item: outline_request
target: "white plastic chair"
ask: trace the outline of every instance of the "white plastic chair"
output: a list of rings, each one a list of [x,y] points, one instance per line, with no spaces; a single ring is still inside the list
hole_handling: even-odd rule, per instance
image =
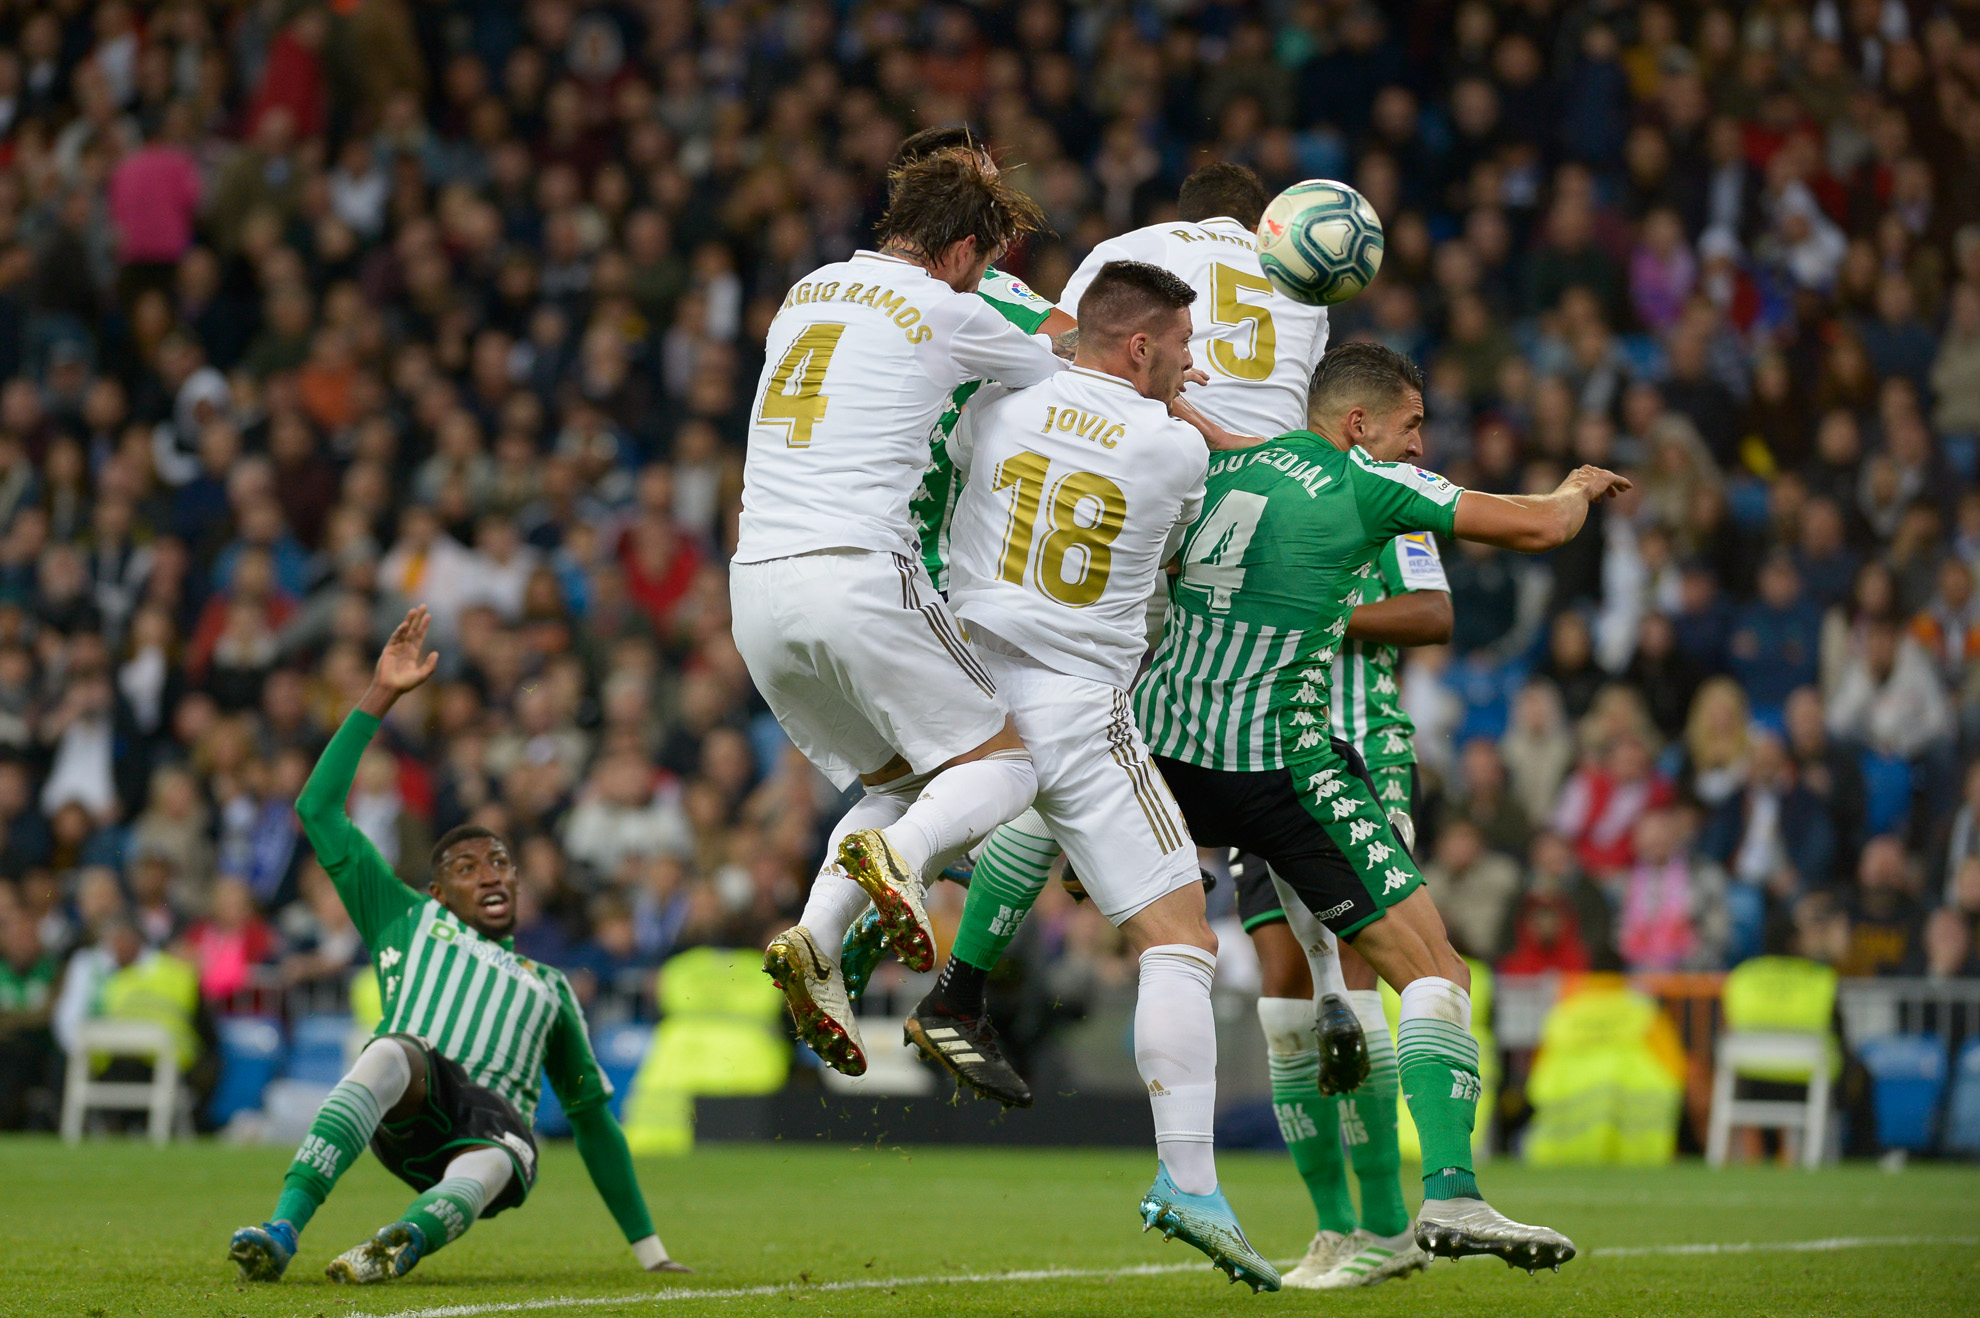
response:
[[[64,1141],[73,1144],[82,1139],[87,1113],[92,1110],[143,1111],[148,1113],[147,1133],[153,1144],[164,1145],[170,1141],[179,1110],[180,1072],[176,1042],[165,1027],[149,1021],[104,1019],[85,1021],[79,1029],[76,1047],[69,1053],[60,1132]],[[153,1075],[149,1082],[104,1081],[94,1078],[91,1071],[91,1056],[104,1054],[149,1061]]]
[[[1829,1040],[1825,1036],[1801,1033],[1734,1032],[1721,1035],[1717,1043],[1715,1076],[1707,1145],[1708,1164],[1715,1168],[1725,1166],[1734,1127],[1782,1130],[1799,1140],[1801,1164],[1810,1170],[1821,1165],[1827,1153],[1832,1080]],[[1804,1069],[1809,1077],[1804,1100],[1743,1100],[1736,1097],[1737,1078],[1742,1071]]]

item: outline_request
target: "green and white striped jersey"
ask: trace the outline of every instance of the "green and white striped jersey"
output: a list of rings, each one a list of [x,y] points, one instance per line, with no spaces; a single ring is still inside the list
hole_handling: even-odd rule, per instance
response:
[[[947,444],[966,404],[984,382],[980,379],[959,385],[930,435],[930,465],[910,499],[909,512],[919,538],[922,560],[936,590],[947,591],[951,526],[962,483]],[[1054,311],[1054,306],[1015,277],[994,267],[987,268],[976,293],[1025,333],[1036,333]]]
[[[527,1122],[534,1118],[545,1070],[566,1111],[575,1115],[608,1102],[613,1092],[593,1057],[581,1010],[566,978],[559,970],[516,954],[512,939],[489,940],[433,899],[404,885],[343,810],[358,762],[379,721],[354,710],[329,744],[296,803],[306,834],[372,956],[382,995],[383,1015],[377,1034],[411,1033],[463,1067],[473,1081],[509,1100]]]
[[[1256,772],[1327,757],[1334,663],[1353,609],[1383,547],[1401,533],[1450,533],[1460,488],[1414,465],[1377,462],[1356,446],[1344,452],[1313,432],[1294,431],[1251,449],[1216,456],[1208,473],[1204,516],[1191,527],[1180,550],[1181,571],[1170,587],[1171,606],[1157,653],[1136,686],[1136,719],[1153,753],[1210,769]]]
[[[1333,665],[1333,733],[1353,745],[1371,769],[1415,763],[1412,722],[1401,706],[1398,673],[1400,650],[1394,645],[1346,638]],[[1434,537],[1425,532],[1415,532],[1394,538],[1381,550],[1371,575],[1363,580],[1357,602],[1364,605],[1416,590],[1450,590]]]

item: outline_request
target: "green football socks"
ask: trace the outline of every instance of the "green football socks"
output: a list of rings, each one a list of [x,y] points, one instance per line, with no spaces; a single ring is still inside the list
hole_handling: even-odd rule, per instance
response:
[[[402,1219],[419,1227],[425,1238],[426,1253],[430,1254],[461,1236],[479,1216],[485,1204],[486,1189],[480,1180],[462,1176],[443,1179],[414,1200]]]
[[[378,1100],[367,1084],[347,1078],[334,1087],[320,1108],[285,1177],[283,1189],[270,1221],[289,1221],[299,1234],[327,1197],[332,1187],[368,1144],[382,1117]]]
[[[1398,1075],[1395,1049],[1378,990],[1350,991],[1349,996],[1366,1038],[1370,1063],[1369,1074],[1360,1087],[1339,1099],[1340,1123],[1361,1194],[1360,1226],[1377,1236],[1392,1237],[1406,1229],[1411,1221],[1401,1191],[1397,1120]]]
[[[983,971],[993,970],[1041,893],[1061,848],[1050,837],[1019,827],[1038,818],[1029,812],[995,830],[975,861],[961,922],[950,955]]]
[[[1341,1135],[1339,1102],[1318,1093],[1319,1052],[1311,1050],[1298,1054],[1268,1054],[1274,1113],[1286,1144],[1315,1209],[1317,1230],[1349,1234],[1356,1228],[1356,1215],[1347,1180]]]
[[[1481,1087],[1478,1045],[1468,1029],[1470,1005],[1468,992],[1447,979],[1425,978],[1411,982],[1403,991],[1397,1050],[1402,1089],[1421,1139],[1426,1198],[1478,1197],[1472,1162],[1472,1133]]]

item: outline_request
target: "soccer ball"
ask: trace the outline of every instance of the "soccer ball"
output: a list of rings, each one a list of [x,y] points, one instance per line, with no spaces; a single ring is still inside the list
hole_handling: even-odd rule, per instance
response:
[[[1375,277],[1383,257],[1384,235],[1379,217],[1363,195],[1346,184],[1329,180],[1307,180],[1285,190],[1268,205],[1257,227],[1258,250],[1265,275],[1282,294],[1309,305],[1333,305],[1355,296]]]

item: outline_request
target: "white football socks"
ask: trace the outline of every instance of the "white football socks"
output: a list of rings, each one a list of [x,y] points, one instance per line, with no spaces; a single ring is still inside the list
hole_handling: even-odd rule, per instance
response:
[[[1261,997],[1257,1000],[1257,1016],[1267,1044],[1269,1054],[1274,1057],[1300,1056],[1313,1052],[1317,1045],[1314,1003],[1308,999]]]
[[[866,788],[865,795],[855,802],[833,828],[826,843],[826,861],[815,877],[799,923],[812,934],[821,954],[836,967],[846,930],[870,902],[865,891],[839,868],[835,860],[840,842],[850,833],[863,829],[884,828],[900,819],[911,805],[926,779],[910,776]]]
[[[1037,792],[1036,771],[1029,751],[1018,749],[991,752],[983,758],[954,766],[936,774],[904,814],[885,829],[886,836],[910,870],[920,875],[934,856],[966,848],[988,836],[998,826],[1016,817],[1030,805]]]
[[[1214,1144],[1216,1041],[1211,995],[1215,955],[1195,946],[1177,944],[1152,947],[1140,954],[1139,987],[1133,1034],[1137,1068],[1149,1091],[1158,1155],[1177,1188],[1185,1194],[1206,1195],[1217,1190]]]

